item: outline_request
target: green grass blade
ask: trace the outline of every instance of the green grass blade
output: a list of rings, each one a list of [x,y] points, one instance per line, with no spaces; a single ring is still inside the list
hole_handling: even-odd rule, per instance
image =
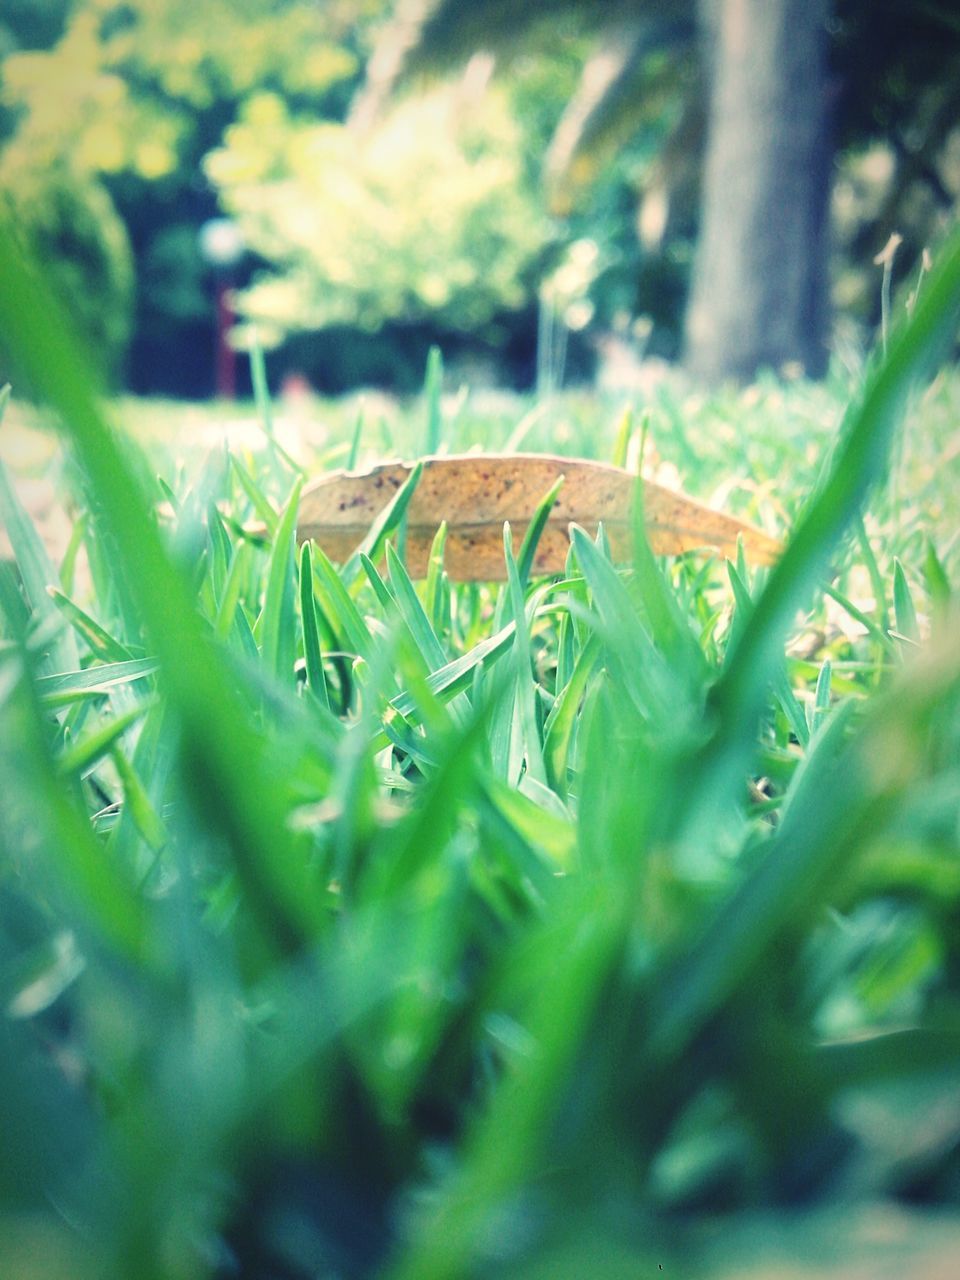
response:
[[[0,225],[0,273],[6,284],[0,292],[0,328],[30,380],[59,416],[100,505],[100,516],[111,537],[116,570],[137,607],[152,650],[158,658],[170,706],[179,723],[179,772],[198,821],[221,835],[231,853],[245,899],[267,945],[278,952],[296,951],[325,928],[326,918],[319,896],[312,888],[307,842],[289,830],[280,751],[271,753],[237,693],[204,624],[198,616],[190,584],[171,561],[149,512],[150,507],[115,433],[103,418],[85,367],[55,302],[39,279],[19,259],[6,225]]]
[[[38,620],[45,621],[57,615],[47,591],[60,581],[30,517],[19,500],[6,465],[0,459],[0,520],[4,524],[20,573],[25,593]],[[50,665],[55,670],[70,670],[79,666],[79,656],[74,637],[68,628],[59,628],[52,636],[49,655]],[[0,420],[9,395],[9,386],[0,390]]]
[[[258,517],[265,527],[270,538],[275,535],[279,517],[260,487],[256,482],[236,455],[231,453],[230,462],[232,469]]]
[[[438,346],[430,346],[425,373],[424,392],[427,417],[424,444],[424,452],[426,456],[434,455],[439,451],[442,429],[442,417],[441,398],[443,374],[443,363],[442,354]]]
[[[522,586],[517,564],[513,554],[510,524],[504,523],[504,552],[508,577],[508,591],[515,629],[516,701],[527,771],[534,779],[546,785],[547,780],[535,704],[535,677]]]
[[[327,619],[343,638],[344,647],[348,647],[356,655],[367,658],[371,649],[371,638],[366,623],[336,570],[321,547],[315,545],[313,554],[315,569],[315,582]]]
[[[295,647],[295,618],[294,595],[296,522],[302,478],[297,476],[276,530],[269,564],[261,633],[263,657],[266,665],[285,683],[292,679]]]
[[[348,454],[345,465],[346,471],[352,471],[356,469],[359,459],[361,439],[364,423],[364,416],[362,404],[358,409],[352,434]]]
[[[425,610],[434,630],[439,636],[444,634],[449,626],[449,588],[444,572],[444,557],[448,528],[446,521],[442,521],[434,537],[429,557],[425,590]]]
[[[85,925],[94,930],[97,939],[137,966],[155,966],[157,940],[149,926],[143,902],[120,866],[111,862],[94,836],[87,819],[75,807],[59,773],[54,768],[46,733],[47,727],[24,670],[18,662],[8,662],[0,671],[0,774],[14,789],[19,800],[30,808],[32,819],[49,853],[46,861],[51,877],[68,891]],[[14,825],[8,817],[0,826],[0,849],[14,835]],[[15,847],[5,850],[12,864],[19,860],[20,851]]]
[[[897,632],[908,640],[918,643],[920,634],[916,610],[900,558],[894,558],[894,582],[893,586],[894,610]]]
[[[316,699],[329,710],[330,706],[328,691],[322,663],[319,629],[317,618],[311,550],[309,542],[305,542],[301,549],[299,572],[300,599],[307,687]]]
[[[95,657],[106,663],[121,663],[131,660],[133,656],[128,648],[119,642],[85,611],[56,587],[50,587],[48,591],[49,596],[58,610],[84,640]]]
[[[150,707],[150,703],[142,703],[125,712],[114,716],[82,739],[73,743],[59,755],[57,762],[58,771],[64,776],[83,776],[89,773],[110,753],[126,732],[144,716]]]
[[[81,670],[36,678],[37,695],[46,703],[52,704],[79,695],[104,694],[119,686],[141,680],[155,673],[157,669],[157,662],[152,659],[133,659],[102,665],[97,665]]]
[[[433,693],[444,701],[469,688],[478,669],[488,667],[506,653],[514,643],[515,624],[511,622],[492,636],[474,646],[471,650],[431,674],[427,679],[427,685]],[[416,715],[417,702],[405,691],[392,699],[390,705],[406,720]]]
[[[538,545],[551,511],[562,488],[565,477],[560,475],[539,503],[524,535],[517,561],[518,574],[521,586],[525,588],[529,579]]]
[[[115,745],[111,752],[111,759],[123,789],[123,811],[130,819],[148,847],[154,854],[158,853],[168,844],[169,836],[149,797],[142,781],[133,765],[119,746]]]

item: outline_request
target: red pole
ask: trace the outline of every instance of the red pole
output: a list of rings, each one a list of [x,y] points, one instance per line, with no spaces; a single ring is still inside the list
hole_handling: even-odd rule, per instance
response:
[[[236,391],[236,353],[228,341],[228,335],[235,319],[235,314],[230,300],[231,282],[227,277],[218,281],[216,289],[216,393],[219,398],[229,400],[235,399]]]

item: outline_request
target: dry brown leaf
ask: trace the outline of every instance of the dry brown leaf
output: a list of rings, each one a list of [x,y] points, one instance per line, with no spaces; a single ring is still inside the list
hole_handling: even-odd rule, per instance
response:
[[[445,567],[456,580],[500,580],[504,578],[503,524],[510,521],[516,551],[541,500],[560,475],[565,480],[540,539],[533,566],[536,575],[563,572],[569,547],[569,525],[576,522],[593,535],[602,520],[615,560],[631,559],[631,507],[637,478],[626,470],[592,461],[541,454],[477,455],[425,458],[423,472],[407,509],[406,558],[411,577],[424,577],[432,541],[442,520],[448,524]],[[334,472],[312,483],[302,492],[298,522],[298,540],[314,539],[333,561],[344,562],[365,536],[374,520],[408,477],[413,465],[397,461],[360,472]],[[732,558],[741,535],[747,556],[756,563],[770,564],[780,552],[780,544],[758,529],[661,486],[644,481],[644,511],[648,537],[655,554],[674,554],[703,547]]]

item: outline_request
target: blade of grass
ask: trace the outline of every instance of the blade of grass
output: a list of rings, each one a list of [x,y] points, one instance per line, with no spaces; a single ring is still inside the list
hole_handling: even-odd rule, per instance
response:
[[[441,397],[443,374],[443,363],[441,349],[434,345],[429,348],[425,374],[424,393],[427,414],[426,423],[424,452],[427,457],[437,454],[440,445],[442,426]]]
[[[17,781],[17,795],[30,807],[34,820],[50,853],[49,869],[56,881],[62,884],[75,902],[80,918],[95,932],[96,938],[137,967],[155,968],[158,961],[157,939],[149,924],[143,902],[121,868],[106,858],[85,816],[78,811],[53,764],[43,714],[36,700],[23,664],[13,660],[0,668],[0,717],[4,730],[0,735],[0,759],[5,779]],[[11,823],[0,823],[0,849],[14,833]],[[21,850],[10,847],[5,851],[13,865],[20,860]]]
[[[152,704],[145,702],[123,713],[116,715],[83,738],[73,743],[59,755],[57,762],[58,771],[64,776],[76,775],[84,776],[90,772],[109,754],[125,733],[145,715]]]
[[[536,679],[533,666],[530,637],[524,602],[523,590],[517,564],[513,554],[509,522],[504,524],[504,552],[507,570],[509,599],[515,627],[516,703],[523,743],[527,773],[546,786],[547,778],[534,700]]]
[[[343,567],[342,576],[347,583],[352,582],[360,568],[359,557],[362,552],[375,563],[382,553],[387,538],[400,526],[410,501],[422,475],[423,463],[418,461],[405,481],[373,522],[368,532],[354,553]]]
[[[63,616],[85,641],[95,657],[106,663],[120,663],[132,660],[133,656],[128,648],[113,637],[100,624],[56,587],[48,587],[48,595]]]
[[[529,579],[537,548],[551,511],[562,488],[565,478],[561,475],[549,489],[536,508],[524,535],[517,561],[517,567],[521,587],[525,588]]]
[[[0,459],[0,515],[17,562],[26,595],[34,612],[41,621],[57,615],[47,590],[59,583],[59,576],[54,568],[32,521],[19,499],[6,465]],[[55,670],[71,670],[79,666],[79,656],[75,640],[69,628],[60,628],[50,641],[49,667]],[[10,394],[9,385],[0,389],[0,421]]]
[[[304,653],[308,689],[323,706],[330,710],[329,695],[322,664],[321,649],[314,592],[311,550],[309,540],[301,547],[299,580],[300,592],[301,618],[303,631]]]
[[[294,608],[295,542],[297,511],[303,477],[297,476],[276,530],[269,564],[262,623],[262,650],[265,663],[283,682],[289,682],[292,676],[295,645],[295,612]]]
[[[894,576],[893,591],[896,628],[899,634],[914,642],[919,642],[920,634],[916,611],[903,567],[899,557],[894,558]]]

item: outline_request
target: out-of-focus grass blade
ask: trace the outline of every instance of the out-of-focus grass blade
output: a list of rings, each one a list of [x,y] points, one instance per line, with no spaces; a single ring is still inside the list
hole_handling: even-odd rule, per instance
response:
[[[323,668],[315,599],[311,549],[309,541],[301,547],[299,586],[307,686],[315,698],[329,710],[329,695]]]
[[[512,538],[509,523],[504,524],[504,552],[507,570],[509,598],[515,626],[515,650],[517,693],[517,706],[522,734],[527,773],[545,785],[547,781],[535,704],[535,679],[522,584],[512,549]]]
[[[69,793],[54,766],[47,742],[43,716],[20,662],[12,661],[0,667],[0,759],[4,777],[17,783],[18,801],[28,805],[49,853],[48,865],[51,875],[66,886],[82,918],[97,931],[97,937],[136,965],[156,963],[155,942],[142,902],[121,867],[107,859],[86,818],[74,807]],[[0,849],[12,834],[12,824],[0,823]],[[21,849],[6,849],[7,856],[15,863],[22,855]]]
[[[278,952],[298,951],[326,928],[326,913],[312,879],[308,842],[288,828],[282,762],[257,730],[199,616],[190,585],[167,554],[127,455],[101,413],[84,362],[44,282],[23,265],[6,222],[0,224],[0,328],[31,383],[57,413],[99,504],[99,516],[111,537],[114,568],[135,604],[159,663],[172,711],[179,721],[179,760],[181,777],[198,821],[221,834],[230,852],[250,911],[267,946]]]
[[[881,645],[887,654],[892,656],[895,652],[895,646],[888,633],[880,628],[877,622],[861,610],[834,586],[825,582],[822,586],[824,593],[837,602],[851,618],[865,628],[871,637]]]
[[[658,567],[644,525],[644,485],[639,476],[636,483],[632,509],[633,559],[635,578],[655,643],[668,658],[692,678],[705,678],[706,672],[702,654],[686,621],[679,609],[675,596],[669,589]],[[738,540],[738,550],[743,553],[743,537]]]
[[[5,633],[9,635],[21,635],[27,632],[30,621],[30,612],[21,592],[18,577],[12,564],[0,559],[0,611],[6,623]],[[47,625],[58,627],[62,625],[54,614],[48,620]]]
[[[265,434],[272,439],[274,435],[272,408],[267,382],[264,356],[261,344],[255,339],[250,346],[249,357],[252,384],[257,408]]]
[[[116,744],[110,754],[123,790],[123,808],[149,848],[155,854],[160,852],[168,842],[168,834],[147,793],[142,781],[134,767],[122,749]]]
[[[919,641],[920,635],[916,611],[900,558],[894,558],[894,582],[893,586],[894,610],[897,630],[900,635],[915,643]]]
[[[76,518],[64,553],[59,572],[59,583],[65,594],[72,596],[75,576],[77,558],[86,536],[88,517],[86,513],[82,513]]]
[[[622,468],[627,468],[629,446],[634,424],[632,407],[627,404],[622,411],[615,436],[611,457],[612,465]]]
[[[134,659],[110,664],[93,666],[83,670],[36,678],[36,690],[44,703],[53,704],[71,699],[76,696],[106,693],[117,686],[137,681],[153,674],[158,668],[154,659]]]
[[[282,682],[289,682],[292,675],[295,646],[294,576],[296,519],[302,479],[298,475],[275,532],[269,565],[261,634],[264,660],[268,668],[276,673]]]
[[[77,632],[83,637],[94,656],[106,663],[121,663],[132,660],[133,656],[128,648],[113,637],[85,611],[56,587],[49,587],[48,593],[55,606]]]
[[[236,455],[231,453],[230,462],[233,470],[256,513],[271,537],[275,535],[279,517],[259,486]]]
[[[960,662],[952,648],[944,644],[925,664],[915,663],[910,677],[871,707],[852,743],[845,742],[856,704],[848,702],[826,722],[796,775],[782,810],[777,834],[763,860],[733,892],[686,956],[678,961],[671,975],[652,992],[651,1021],[647,1049],[662,1064],[675,1060],[710,1015],[735,990],[790,921],[798,921],[821,897],[836,871],[849,868],[852,859],[876,830],[877,819],[914,786],[926,767],[922,745],[930,719],[960,687]]]
[[[563,797],[567,792],[566,773],[570,744],[588,681],[594,671],[599,650],[599,640],[592,636],[578,656],[570,676],[560,691],[544,726],[544,756],[551,785]]]
[[[569,869],[573,861],[576,845],[576,831],[568,816],[564,818],[553,791],[547,792],[559,811],[549,810],[537,803],[525,793],[491,778],[483,787],[491,802],[515,830],[519,832],[530,847],[538,852],[556,868]]]
[[[350,444],[349,451],[345,465],[346,471],[352,471],[356,469],[359,457],[361,440],[364,423],[364,412],[362,402],[358,409]]]
[[[425,373],[424,392],[427,415],[424,452],[427,457],[437,454],[440,445],[442,429],[442,420],[441,399],[443,372],[442,354],[438,346],[430,346]]]
[[[86,775],[107,755],[128,730],[145,715],[151,704],[145,702],[123,713],[116,715],[83,738],[73,743],[62,752],[57,761],[58,771],[64,775]]]
[[[781,662],[776,668],[773,674],[773,687],[791,729],[801,746],[806,746],[809,740],[809,726],[802,707],[793,692],[785,665]],[[727,569],[737,606],[744,619],[749,620],[753,607],[753,603],[742,577],[729,561]],[[748,622],[741,623],[736,634],[741,634]]]
[[[425,592],[425,611],[435,632],[442,636],[445,630],[445,602],[449,604],[444,572],[444,556],[448,525],[446,521],[442,521],[434,537],[429,556]]]
[[[563,485],[565,477],[561,475],[546,493],[536,508],[524,535],[517,561],[518,576],[522,587],[526,586],[540,539],[552,509]]]
[[[582,1040],[600,988],[622,938],[622,912],[615,903],[589,902],[582,894],[555,901],[551,918],[512,960],[515,964],[542,966],[544,977],[526,1029],[536,1050],[520,1059],[502,1079],[488,1109],[477,1120],[467,1138],[463,1165],[421,1227],[406,1255],[387,1273],[388,1280],[453,1280],[463,1274],[464,1259],[472,1257],[482,1231],[488,1229],[492,1207],[504,1204],[537,1160],[545,1134],[562,1093],[574,1053]]]
[[[935,609],[941,612],[947,608],[950,602],[952,593],[949,580],[932,542],[928,538],[924,562],[924,574]]]
[[[0,518],[3,522],[18,566],[27,598],[38,619],[42,621],[57,615],[47,590],[59,583],[59,577],[50,560],[33,523],[19,499],[5,464],[0,459]],[[50,666],[55,670],[72,670],[79,666],[79,656],[74,637],[68,628],[61,628],[54,634],[50,644]],[[9,385],[0,390],[0,421],[10,393]]]

